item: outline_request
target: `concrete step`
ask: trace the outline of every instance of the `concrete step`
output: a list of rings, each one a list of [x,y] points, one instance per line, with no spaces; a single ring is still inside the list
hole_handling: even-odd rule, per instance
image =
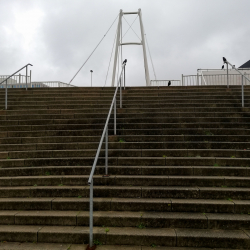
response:
[[[94,192],[96,197],[125,198],[169,198],[182,199],[186,198],[191,199],[221,199],[244,200],[250,200],[250,188],[226,187],[227,186],[217,187],[199,187],[165,186],[154,187],[156,186],[95,186]],[[0,187],[0,198],[27,197],[89,197],[89,186],[68,186],[60,184],[57,186],[35,186],[31,187],[27,186],[23,187]]]
[[[118,122],[123,124],[130,123],[135,123],[133,124],[142,123],[152,123],[152,119],[154,119],[154,123],[202,123],[225,122],[230,123],[228,122],[236,123],[241,122],[246,123],[250,121],[250,117],[165,117],[159,116],[161,117],[145,117],[137,118],[133,117],[123,118],[118,118]],[[100,123],[105,124],[106,120],[106,115],[96,118],[73,118],[74,115],[67,114],[63,115],[37,115],[35,119],[13,119],[14,123],[17,120],[19,125],[24,125],[57,124],[98,124]],[[2,126],[10,124],[11,120],[5,120],[3,116],[0,124]],[[113,124],[113,115],[110,119],[110,123]],[[41,119],[42,116],[44,116],[44,119]]]
[[[126,129],[154,129],[169,129],[171,132],[171,134],[175,132],[173,130],[179,131],[179,130],[183,129],[185,134],[186,134],[188,128],[190,131],[195,130],[199,132],[203,130],[205,135],[211,129],[220,131],[222,129],[229,129],[229,131],[233,131],[241,129],[248,129],[248,123],[242,123],[213,122],[201,123],[203,122],[191,123],[154,123],[150,122],[144,123],[122,123],[118,121],[117,124],[117,132]],[[18,131],[55,130],[63,130],[68,129],[72,130],[87,129],[99,129],[103,130],[105,123],[93,124],[84,124],[72,122],[66,123],[68,121],[58,120],[53,120],[55,121],[48,120],[43,121],[41,120],[17,121],[0,120],[1,126],[0,125],[1,131]],[[113,125],[112,122],[109,126],[110,134],[113,135]],[[27,124],[18,125],[18,123],[23,123],[23,122]]]
[[[135,175],[114,175],[110,173],[110,178],[105,178],[101,175],[94,175],[95,185],[100,186],[104,185],[109,186],[153,186],[168,187],[176,186],[191,187],[236,187],[243,187],[248,188],[250,183],[250,177],[214,176],[175,176],[167,175],[163,176]],[[27,186],[77,186],[81,185],[85,186],[88,180],[89,175],[50,175],[50,172],[47,172],[47,175],[43,176],[30,176],[0,177],[0,186],[4,187]]]
[[[219,149],[131,149],[127,148],[126,150],[122,149],[109,149],[108,153],[109,157],[162,157],[166,158],[171,157],[214,157],[239,158],[250,158],[250,150]],[[96,153],[96,149],[86,149],[78,150],[80,149],[69,150],[71,149],[63,150],[58,150],[44,149],[42,150],[14,151],[10,151],[0,152],[0,159],[13,159],[36,158],[56,158],[63,157],[61,158],[70,157],[95,157]],[[100,157],[105,157],[105,149],[100,151]]]
[[[0,250],[70,250],[68,249],[77,250],[85,250],[87,246],[88,245],[80,244],[68,244],[48,243],[41,243],[33,242],[35,243],[19,242],[12,242],[2,241],[4,242],[0,242]]]
[[[171,212],[210,213],[249,214],[250,210],[250,200],[240,200],[228,198],[226,199],[192,199],[156,198],[112,198],[104,197],[102,198],[94,197],[94,211],[133,211],[137,212],[140,211]],[[0,210],[13,210],[17,211],[21,210],[70,211],[89,211],[89,198],[75,197],[52,197],[28,197],[17,198],[13,197],[5,198],[0,198]]]
[[[122,136],[131,136],[136,135],[136,136],[140,135],[144,136],[148,135],[153,136],[153,135],[157,136],[162,135],[170,136],[168,135],[177,136],[182,136],[184,140],[189,140],[190,136],[200,136],[202,141],[202,136],[209,136],[217,140],[222,136],[232,136],[230,135],[239,136],[250,136],[250,130],[241,128],[237,129],[215,129],[211,128],[207,129],[171,129],[163,128],[155,129],[157,128],[147,129],[125,129],[122,124],[121,129],[117,128],[117,136],[121,137]],[[36,137],[71,136],[98,136],[102,135],[103,129],[74,129],[66,128],[61,130],[57,129],[58,130],[47,130],[13,131],[6,131],[0,132],[0,138],[23,137]],[[113,128],[109,128],[109,135],[113,136],[114,132]],[[88,126],[91,127],[91,125]]]
[[[250,245],[250,239],[248,234],[248,230],[243,231],[241,230],[229,230],[195,229],[172,229],[164,228],[160,229],[148,228],[142,229],[130,227],[121,228],[115,227],[108,228],[96,227],[94,229],[94,240],[101,244],[136,245],[151,246],[156,243],[162,246],[198,247],[220,247],[241,248],[248,249]],[[84,243],[88,241],[88,227],[56,226],[51,227],[49,226],[36,226],[2,225],[0,228],[0,241],[24,241],[33,242],[64,243]],[[72,237],[66,237],[69,233]]]
[[[184,142],[188,143],[192,142],[207,143],[231,142],[236,143],[249,142],[249,135],[212,135],[214,136],[208,135],[175,135],[171,136],[167,135],[122,135],[120,136],[110,136],[108,141],[114,142],[118,142],[137,143],[135,142],[145,143],[160,142],[158,143],[180,142],[184,143]],[[35,137],[9,137],[11,138],[6,137],[6,132],[0,132],[1,137],[0,138],[0,144],[20,144],[22,143],[27,144],[34,143],[32,144],[45,143],[59,143],[67,141],[68,143],[77,142],[82,142],[80,143],[89,142],[99,142],[101,134],[98,136],[67,136]]]
[[[241,229],[250,230],[250,216],[246,214],[231,214],[227,213],[223,214],[207,213],[160,212],[134,211],[129,212],[125,211],[96,211],[93,213],[94,225],[100,227],[135,227],[143,229],[146,228],[179,228],[214,229],[219,229],[236,230]],[[0,221],[1,225],[31,225],[54,226],[89,226],[89,211],[43,211],[45,210],[38,211],[12,211],[0,210]]]
[[[3,242],[1,243],[0,244],[0,250],[70,250],[86,250],[87,246],[86,244],[72,244],[44,243],[31,243],[9,242]],[[121,245],[98,245],[98,250],[152,250],[152,246],[143,246]],[[183,247],[185,248],[179,247],[161,247],[154,244],[153,246],[155,249],[164,250],[211,250],[211,248],[189,248]],[[216,248],[216,250],[226,250],[228,249],[222,248]]]
[[[153,168],[150,166],[109,166],[109,171],[110,175],[147,175],[158,176],[156,175],[165,176],[211,176],[244,177],[250,177],[250,172],[248,167],[216,166],[154,166]],[[88,166],[50,166],[22,167],[0,168],[0,176],[4,177],[25,176],[52,176],[57,175],[62,176],[66,175],[70,176],[73,175],[89,175],[92,165]],[[97,166],[95,172],[96,175],[104,175],[105,171],[104,166]]]
[[[150,117],[151,118],[167,118],[165,117],[172,118],[183,117],[190,118],[194,117],[199,118],[208,117],[212,118],[229,117],[240,118],[246,113],[240,112],[236,113],[228,112],[225,113],[221,112],[184,112],[151,112],[153,113],[147,112],[143,113],[118,113],[117,115],[117,119],[119,120],[121,119],[134,117],[138,118],[142,118],[146,119]],[[95,113],[75,113],[55,114],[51,113],[47,114],[30,114],[8,115],[3,116],[5,115],[0,116],[1,121],[2,120],[30,120],[35,119],[33,120],[40,119],[71,119],[75,118],[79,119],[90,118],[107,118],[107,113],[99,113],[98,111]]]
[[[126,108],[118,109],[118,113],[134,113],[136,114],[141,113],[145,113],[150,112],[148,113],[161,112],[167,113],[170,112],[172,113],[177,112],[183,112],[181,113],[190,112],[196,112],[200,113],[205,112],[219,112],[230,113],[241,112],[241,114],[246,114],[244,113],[249,112],[249,108],[231,108],[233,107],[227,108],[210,107],[204,108],[197,107],[189,108],[185,107],[181,108],[174,108],[163,107],[159,108],[149,108],[145,109],[145,108],[140,109],[132,108]],[[88,108],[82,109],[60,109],[62,108],[56,109],[46,109],[42,108],[44,109],[38,109],[16,110],[0,110],[0,114],[3,115],[11,115],[32,114],[55,114],[76,113],[104,113],[108,114],[109,108],[103,108],[93,109],[95,108],[87,109]]]
[[[108,162],[109,166],[115,166],[119,165],[128,166],[184,166],[213,166],[217,167],[222,166],[236,166],[249,167],[249,162],[250,158],[233,158],[211,157],[164,157],[109,157]],[[18,167],[41,166],[87,166],[92,165],[94,160],[94,156],[92,157],[75,157],[53,158],[41,158],[19,159],[0,159],[0,168],[13,167]],[[105,165],[105,158],[100,156],[97,165]]]
[[[110,142],[109,140],[108,147],[110,149],[174,149],[191,149],[196,150],[202,149],[206,149],[243,150],[245,151],[250,149],[250,142],[216,142],[208,141],[204,142],[196,141],[189,142],[179,141],[157,142],[127,142],[123,141],[119,142]],[[69,142],[64,144],[60,143],[42,143],[12,144],[0,144],[0,151],[2,152],[9,151],[7,152],[14,151],[22,151],[45,150],[67,150],[94,149],[98,149],[99,142]],[[13,139],[9,138],[8,140],[3,140],[3,142],[13,142]],[[105,147],[105,143],[102,146],[103,150]]]

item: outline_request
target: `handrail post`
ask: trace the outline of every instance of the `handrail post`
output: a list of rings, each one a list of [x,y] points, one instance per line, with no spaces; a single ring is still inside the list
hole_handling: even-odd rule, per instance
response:
[[[108,127],[107,125],[105,140],[105,174],[107,177],[108,173]]]
[[[242,74],[242,107],[244,107],[244,78]]]
[[[31,69],[30,72],[30,87],[32,87],[31,84]]]
[[[116,98],[115,96],[114,105],[114,135],[116,135]]]
[[[90,229],[89,236],[89,243],[90,249],[93,245],[93,177],[90,185],[90,198],[89,196],[90,202],[90,210],[89,223],[90,227],[89,231]]]
[[[182,73],[182,86],[184,86],[184,78]]]
[[[125,89],[125,68],[126,64],[124,67],[124,91]]]
[[[5,93],[5,108],[7,111],[7,92],[8,90],[7,89],[8,85],[7,87],[7,81],[9,80],[6,80],[6,84]]]
[[[228,73],[229,75],[228,68],[228,63],[226,63],[227,67],[227,88],[229,88],[229,76]]]
[[[21,84],[21,74],[19,72],[19,84]]]
[[[122,108],[122,91],[121,78],[120,79],[120,108]]]
[[[26,66],[26,91],[27,89],[27,80],[28,70],[28,66]]]

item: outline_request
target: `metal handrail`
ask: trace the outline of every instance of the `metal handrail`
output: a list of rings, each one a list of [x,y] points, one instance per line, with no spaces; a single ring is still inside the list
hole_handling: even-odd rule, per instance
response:
[[[230,62],[229,63],[225,57],[223,57],[223,61],[224,65],[226,62],[227,66],[227,73],[228,71],[228,64],[235,70],[240,74],[242,75],[242,107],[244,107],[244,82],[243,80],[244,78],[250,82],[250,79],[247,77],[237,69],[236,69],[234,65],[233,66]],[[228,81],[227,84],[228,86]],[[227,78],[228,80],[228,77]]]
[[[100,151],[103,143],[104,137],[106,137],[105,140],[105,173],[104,177],[108,177],[108,125],[112,110],[114,107],[114,133],[116,136],[116,97],[118,90],[119,84],[120,86],[120,108],[122,108],[122,76],[123,70],[125,73],[125,69],[126,63],[125,61],[122,66],[122,69],[120,75],[118,79],[117,85],[112,102],[110,108],[106,121],[101,138],[99,144],[94,161],[88,181],[88,183],[90,186],[90,208],[89,225],[90,229],[89,236],[89,243],[90,249],[93,245],[93,177],[95,170],[97,162],[99,158]],[[125,87],[125,82],[124,85]]]
[[[8,79],[9,79],[17,73],[23,69],[26,68],[26,91],[27,89],[27,81],[28,71],[28,67],[30,65],[30,66],[34,66],[33,65],[29,63],[29,64],[28,64],[23,67],[8,77],[0,83],[0,85],[4,82],[6,81],[5,96],[5,108],[7,111],[7,91],[8,93],[7,88],[8,90],[7,86],[7,83]]]

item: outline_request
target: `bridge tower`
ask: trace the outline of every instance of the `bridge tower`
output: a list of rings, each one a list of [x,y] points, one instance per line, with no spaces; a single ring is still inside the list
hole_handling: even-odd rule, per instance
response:
[[[138,9],[138,12],[122,12],[124,11],[120,10],[118,25],[117,29],[116,44],[114,60],[113,72],[112,81],[112,87],[114,86],[115,80],[116,71],[117,65],[118,54],[118,50],[119,46],[130,45],[142,45],[143,49],[144,65],[145,70],[145,74],[146,86],[150,86],[150,80],[148,66],[146,51],[145,40],[144,33],[145,35],[142,19],[141,9]],[[122,28],[122,16],[125,15],[129,15],[132,14],[139,15],[140,28],[141,32],[141,42],[139,43],[133,42],[123,43],[122,40],[122,32],[121,34]]]

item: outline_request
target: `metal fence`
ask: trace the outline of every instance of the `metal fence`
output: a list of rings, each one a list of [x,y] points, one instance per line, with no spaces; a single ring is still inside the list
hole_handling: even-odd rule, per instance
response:
[[[7,87],[10,88],[26,88],[26,75],[22,75],[20,74],[18,75],[14,75],[9,78],[7,82]],[[8,75],[0,75],[0,82],[1,82],[5,80],[10,76]],[[30,76],[27,76],[27,84],[30,84],[31,78]],[[6,88],[6,84],[2,84],[1,83],[0,88]]]
[[[31,86],[32,88],[36,87],[34,88],[41,87],[76,87],[76,86],[66,83],[65,83],[58,81],[43,81],[39,82],[32,82]]]
[[[157,87],[162,86],[168,86],[169,81],[171,82],[171,86],[181,86],[181,81],[179,80],[151,80],[150,82],[150,86],[159,86]]]
[[[227,74],[210,74],[212,75],[205,74],[197,75],[199,74],[195,75],[182,75],[182,86],[190,86],[209,85],[227,85]],[[230,74],[228,75],[229,81],[229,85],[241,85],[242,83],[242,78],[240,74]],[[250,74],[245,74],[249,79]]]
[[[59,87],[76,87],[73,85],[57,81],[53,81],[35,82],[30,82],[30,77],[27,77],[27,88],[40,88]],[[8,79],[7,86],[7,88],[26,88],[25,76],[18,76]],[[0,82],[5,80],[8,76],[0,76]],[[6,84],[2,84],[1,83],[0,88],[6,88]]]

